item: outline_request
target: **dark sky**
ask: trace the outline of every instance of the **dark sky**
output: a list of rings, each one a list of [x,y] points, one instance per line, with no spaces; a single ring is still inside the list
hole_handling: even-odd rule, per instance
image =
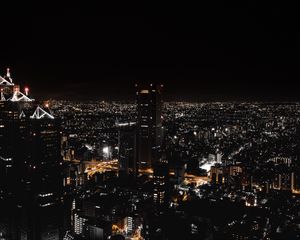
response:
[[[15,81],[31,86],[32,94],[40,98],[103,99],[121,100],[126,99],[134,99],[134,83],[141,81],[159,81],[165,85],[165,99],[170,100],[193,100],[197,101],[218,100],[300,100],[299,90],[297,86],[299,79],[299,34],[298,13],[296,7],[273,3],[261,5],[261,1],[240,1],[241,3],[225,3],[230,1],[198,1],[208,3],[197,5],[180,4],[176,5],[133,5],[113,3],[109,5],[90,5],[82,1],[81,5],[70,4],[69,6],[17,6],[5,11],[1,9],[0,22],[1,29],[0,40],[0,71],[3,76],[6,66],[11,67]]]

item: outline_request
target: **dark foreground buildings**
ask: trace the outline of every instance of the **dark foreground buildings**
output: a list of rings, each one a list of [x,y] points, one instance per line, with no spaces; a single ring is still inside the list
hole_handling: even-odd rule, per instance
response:
[[[123,123],[125,124],[120,124],[118,125],[119,133],[118,131],[119,137],[118,141],[119,153],[119,165],[120,165],[119,169],[121,174],[130,174],[130,173],[135,175],[137,172],[137,143],[136,124],[134,123]]]
[[[1,98],[0,105],[0,213],[0,238],[3,239],[57,240],[62,238],[62,206],[63,202],[62,193],[62,186],[60,144],[60,129],[58,120],[53,117],[48,111],[41,108],[34,99],[29,96],[28,88],[25,88],[25,93],[21,92],[20,87],[14,84],[8,71],[6,77],[0,77]]]

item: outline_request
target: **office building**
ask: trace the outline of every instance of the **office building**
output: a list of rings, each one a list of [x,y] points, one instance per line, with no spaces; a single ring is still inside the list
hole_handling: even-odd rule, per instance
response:
[[[154,84],[146,85],[140,84],[142,85],[136,85],[137,89],[137,108],[138,112],[137,121],[137,152],[138,168],[147,168],[152,167],[155,162],[159,162],[161,159],[162,131],[162,117],[161,113],[162,109],[162,85]]]
[[[119,132],[118,144],[119,150],[119,157],[120,173],[123,174],[127,174],[131,173],[135,175],[137,171],[137,147],[136,138],[137,140],[136,131],[136,127],[135,123],[126,123],[122,124],[118,124]]]
[[[9,231],[7,233],[7,238],[18,239],[37,239],[50,240],[61,239],[62,229],[62,220],[61,209],[63,200],[62,197],[62,187],[60,143],[60,126],[59,122],[47,109],[45,110],[39,106],[36,101],[29,96],[29,89],[25,88],[25,94],[21,91],[19,86],[14,84],[8,68],[6,76],[0,78],[1,99],[0,104],[0,141],[1,145],[0,152],[0,170],[1,190],[6,198],[5,207],[1,214],[9,216],[7,223]]]
[[[158,162],[154,164],[153,169],[153,203],[156,205],[161,205],[165,203],[166,197],[166,193],[168,180],[169,174],[167,163],[163,162]]]

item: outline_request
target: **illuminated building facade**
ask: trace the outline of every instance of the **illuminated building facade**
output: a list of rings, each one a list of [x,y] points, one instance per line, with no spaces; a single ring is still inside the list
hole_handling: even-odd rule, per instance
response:
[[[166,197],[166,193],[168,180],[169,174],[167,163],[163,162],[158,162],[154,164],[153,169],[153,203],[156,205],[161,205],[165,203]]]
[[[168,176],[168,166],[167,161],[163,158],[162,149],[163,130],[162,125],[162,85],[156,84],[152,84],[148,85],[137,85],[137,108],[138,112],[137,123],[137,155],[138,169],[153,168],[153,203],[156,205],[162,205],[165,201],[166,187]]]
[[[84,235],[86,226],[86,222],[89,220],[85,217],[81,216],[81,214],[77,213],[75,213],[74,216],[74,230],[75,234],[80,235]]]
[[[155,162],[159,162],[161,158],[162,131],[162,118],[161,114],[162,108],[162,85],[154,84],[148,85],[137,85],[137,108],[138,112],[137,123],[137,156],[139,168],[147,168],[152,167]]]

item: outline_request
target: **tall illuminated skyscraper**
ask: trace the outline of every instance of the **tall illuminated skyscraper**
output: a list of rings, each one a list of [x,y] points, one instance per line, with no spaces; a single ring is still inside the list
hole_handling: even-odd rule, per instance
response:
[[[137,86],[137,106],[138,110],[137,129],[137,149],[138,169],[143,169],[152,168],[153,172],[153,203],[157,206],[164,204],[166,195],[166,190],[168,178],[168,167],[167,162],[162,153],[162,141],[163,137],[162,118],[162,85],[154,84],[142,85]]]
[[[162,130],[162,118],[161,114],[162,108],[162,85],[154,84],[149,85],[136,85],[137,89],[137,108],[138,112],[137,123],[137,153],[138,165],[139,169],[153,167],[154,163],[161,161]]]

